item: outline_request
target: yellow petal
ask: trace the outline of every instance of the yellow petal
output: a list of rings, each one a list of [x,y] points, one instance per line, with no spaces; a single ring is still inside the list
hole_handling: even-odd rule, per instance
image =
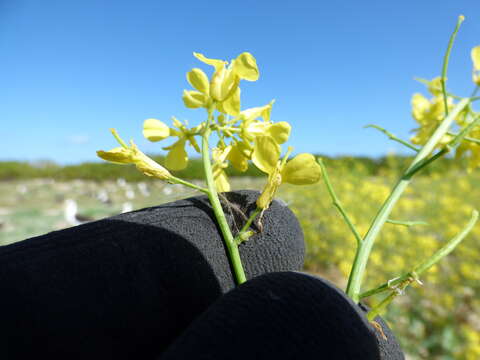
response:
[[[259,76],[259,71],[257,65],[256,60],[249,52],[244,52],[237,57],[234,61],[233,67],[233,71],[242,79],[250,81],[254,81],[258,80]]]
[[[226,174],[225,171],[221,170],[222,171],[218,171],[214,179],[216,188],[218,192],[226,192],[230,191],[231,187]]]
[[[262,117],[265,122],[270,122],[270,116],[272,107],[275,101],[276,100],[272,100],[270,103],[264,106],[251,108],[242,111],[240,115],[241,119],[246,121],[253,120],[258,119],[256,118]]]
[[[246,171],[248,168],[248,158],[244,156],[244,155],[240,149],[240,147],[239,142],[232,147],[232,148],[229,154],[228,155],[228,160],[230,161],[234,168],[242,172]]]
[[[282,177],[282,181],[287,182],[292,184],[301,185],[313,184],[319,181],[321,176],[321,169],[319,165],[312,154],[304,153],[298,155],[294,158],[286,163],[284,167],[281,172]]]
[[[187,138],[190,143],[190,145],[194,148],[197,153],[200,153],[201,151],[199,146],[194,136],[192,135],[193,136],[188,136]]]
[[[475,47],[474,47],[471,52],[471,56],[473,63],[474,69],[478,71],[480,71],[480,45]]]
[[[239,87],[238,86],[232,96],[228,97],[224,102],[218,103],[217,107],[220,112],[233,116],[238,116],[240,113],[240,94],[241,92]]]
[[[165,164],[167,168],[173,171],[177,171],[185,169],[187,166],[188,161],[188,157],[185,148],[185,139],[181,139],[174,144],[171,148],[167,155],[166,159]]]
[[[188,72],[187,75],[187,80],[192,86],[193,87],[200,92],[205,94],[209,94],[209,89],[210,85],[209,80],[207,76],[201,69],[195,68]]]
[[[144,137],[150,141],[154,142],[162,140],[166,138],[170,135],[170,130],[168,126],[162,122],[156,119],[148,119],[144,121],[143,128],[143,133]]]
[[[210,86],[210,96],[216,101],[222,102],[232,95],[238,86],[240,79],[231,69],[220,68],[213,74]]]
[[[412,117],[420,123],[424,120],[426,112],[428,111],[431,105],[431,103],[422,95],[418,93],[414,94],[411,101],[412,107]]]
[[[122,147],[118,147],[111,150],[107,151],[105,151],[101,150],[97,151],[97,156],[107,161],[122,164],[128,164],[133,163],[133,153],[131,149]]]
[[[198,108],[207,106],[208,96],[200,92],[196,91],[192,91],[184,90],[182,98],[186,107],[189,108]]]
[[[221,164],[225,162],[227,158],[230,151],[231,151],[232,147],[231,145],[230,145],[223,148],[216,147],[212,149],[212,158],[215,164]]]
[[[220,68],[224,67],[227,62],[222,60],[212,59],[207,58],[202,54],[194,52],[193,54],[196,58],[204,63],[215,67],[216,71],[217,70]]]
[[[442,88],[442,86],[441,77],[437,77],[428,82],[428,91],[434,96],[438,96],[442,94],[443,93]]]
[[[290,124],[287,122],[281,122],[273,124],[267,128],[267,135],[271,136],[278,144],[282,144],[286,142],[288,139],[290,134],[291,128]]]
[[[271,124],[263,122],[256,120],[252,120],[248,121],[248,120],[242,123],[241,127],[242,131],[241,136],[244,140],[251,141],[252,141],[258,136],[262,136],[267,135],[267,131]]]
[[[252,155],[252,162],[262,171],[268,174],[272,174],[276,168],[280,157],[280,146],[269,136],[257,136],[254,141],[254,147]]]

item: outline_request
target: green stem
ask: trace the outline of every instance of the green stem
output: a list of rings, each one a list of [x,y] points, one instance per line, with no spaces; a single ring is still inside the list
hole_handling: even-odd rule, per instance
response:
[[[458,18],[457,23],[453,32],[449,40],[446,53],[445,52],[442,70],[441,81],[443,97],[445,110],[445,116],[449,115],[448,114],[448,104],[446,88],[446,79],[448,66],[451,50],[453,46],[454,41],[460,27],[460,26],[464,20],[464,16],[460,15]]]
[[[188,182],[176,177],[172,176],[169,181],[169,182],[183,185],[194,189],[204,193],[208,195],[209,191],[208,189],[198,186],[192,183]]]
[[[480,144],[480,139],[473,138],[466,136],[462,139],[464,139],[466,141],[478,144]],[[458,134],[453,132],[448,132],[447,134],[452,136],[456,136],[460,134]]]
[[[369,321],[377,315],[391,302],[396,295],[391,295],[400,292],[413,281],[419,281],[419,276],[429,269],[443,258],[452,252],[459,243],[464,240],[464,239],[473,228],[478,220],[479,214],[477,210],[473,210],[471,218],[462,231],[450,240],[425,261],[418,265],[411,271],[397,278],[391,280],[371,290],[365,292],[360,295],[360,298],[364,298],[389,290],[396,290],[388,296],[378,305],[373,308],[371,312],[374,313],[368,315]]]
[[[212,131],[210,125],[213,119],[213,112],[215,108],[215,102],[208,109],[208,115],[207,124],[202,135],[202,158],[204,169],[208,190],[208,197],[213,209],[214,214],[216,218],[224,239],[232,266],[235,279],[237,284],[239,285],[245,282],[246,278],[240,256],[238,246],[235,242],[221,205],[215,185],[210,157],[209,144],[209,138]]]
[[[353,224],[340,202],[331,184],[326,168],[322,159],[318,158],[317,160],[322,170],[322,174],[329,193],[332,199],[333,204],[337,209],[340,213],[354,235],[357,241],[357,246],[359,246],[362,241],[362,239],[360,235]]]
[[[357,250],[347,285],[346,293],[351,297],[354,302],[358,302],[361,286],[369,256],[371,252],[373,245],[381,229],[387,220],[394,206],[399,199],[403,192],[409,184],[414,173],[420,169],[416,166],[425,160],[437,145],[441,139],[446,133],[456,117],[468,103],[469,98],[461,100],[452,111],[441,123],[427,142],[417,154],[411,164],[405,171],[376,215],[366,235]]]
[[[418,225],[427,225],[429,224],[423,221],[401,221],[388,219],[386,222],[387,223],[395,225],[400,225],[408,227]]]
[[[237,244],[243,242],[241,241],[245,241],[242,237],[248,230],[250,227],[250,226],[260,212],[263,210],[257,207],[250,216],[247,221],[242,228],[235,237],[235,239],[234,239]]]
[[[467,136],[466,136],[473,128],[479,124],[480,124],[480,115],[479,114],[474,120],[461,130],[449,144],[451,147],[455,147],[459,145],[464,139],[467,140]],[[480,140],[472,139],[474,138],[470,138],[469,137],[470,141],[475,140],[477,140],[472,142],[476,142],[480,143]]]
[[[375,317],[383,313],[388,306],[393,300],[397,296],[402,294],[406,287],[413,281],[415,281],[411,278],[409,278],[397,286],[397,288],[393,291],[384,299],[377,305],[368,312],[367,317],[368,320],[371,321],[375,319]]]
[[[429,158],[425,158],[414,166],[410,168],[410,170],[405,173],[404,176],[406,178],[411,178],[416,173],[427,166],[431,163],[449,152],[448,145],[445,148],[439,151],[435,154]]]
[[[397,137],[390,132],[383,128],[377,125],[371,124],[364,126],[364,128],[370,128],[368,127],[374,128],[380,131],[389,137],[390,140],[396,141],[413,150],[416,152],[418,152],[421,150],[416,147],[405,141]]]

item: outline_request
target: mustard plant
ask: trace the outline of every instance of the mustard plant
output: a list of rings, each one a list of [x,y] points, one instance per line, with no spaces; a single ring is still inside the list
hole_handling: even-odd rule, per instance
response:
[[[457,96],[447,90],[447,72],[449,59],[453,43],[464,17],[460,16],[450,39],[444,58],[441,75],[431,80],[419,79],[426,87],[433,98],[429,99],[418,93],[412,96],[412,116],[419,126],[414,130],[415,134],[409,141],[402,140],[378,125],[367,125],[384,133],[391,139],[400,143],[416,153],[412,162],[403,172],[373,219],[367,233],[363,237],[356,229],[335,193],[322,160],[319,160],[324,180],[334,205],[338,210],[356,239],[357,247],[348,282],[346,292],[355,302],[370,296],[385,292],[389,293],[378,304],[372,307],[367,316],[371,321],[385,310],[395,297],[403,293],[406,287],[413,283],[421,284],[420,276],[453,250],[467,235],[477,222],[479,213],[473,208],[471,218],[461,231],[429,257],[410,270],[370,290],[362,291],[361,286],[371,250],[381,230],[386,223],[405,226],[424,225],[423,221],[401,221],[389,218],[394,207],[404,191],[417,173],[441,158],[454,153],[457,160],[462,157],[466,157],[468,161],[468,172],[480,166],[480,113],[474,111],[472,104],[479,99],[476,95],[480,85],[480,46],[475,47],[472,51],[474,91],[467,97]]]
[[[282,158],[281,146],[289,140],[291,125],[286,121],[275,123],[270,119],[274,101],[259,107],[241,109],[240,80],[255,81],[260,77],[256,60],[251,53],[244,52],[229,62],[222,60],[208,58],[198,52],[192,54],[204,64],[214,68],[210,78],[201,68],[194,68],[185,76],[193,89],[183,91],[182,99],[186,108],[203,109],[206,113],[205,121],[193,127],[172,117],[172,127],[157,119],[145,119],[143,126],[143,134],[149,141],[158,142],[173,138],[173,144],[163,147],[167,152],[164,167],[139,150],[132,140],[128,146],[112,128],[112,132],[121,146],[108,151],[97,151],[98,156],[107,161],[123,164],[134,164],[140,172],[168,183],[181,184],[199,191],[207,195],[224,240],[237,284],[244,283],[246,279],[239,253],[238,246],[257,232],[251,226],[254,220],[261,225],[261,219],[282,183],[301,185],[314,184],[323,178],[334,205],[338,210],[356,239],[357,248],[346,290],[347,295],[355,302],[375,294],[388,293],[386,297],[370,310],[367,316],[371,321],[387,307],[395,297],[402,293],[407,286],[415,282],[421,284],[420,276],[454,249],[467,235],[478,220],[478,212],[472,209],[472,217],[461,232],[416,267],[370,290],[362,291],[361,287],[371,250],[383,226],[387,223],[405,226],[425,225],[423,221],[402,221],[389,218],[392,210],[404,191],[417,173],[435,161],[454,152],[456,160],[462,157],[468,158],[468,172],[480,166],[480,114],[474,111],[472,104],[479,99],[476,94],[480,86],[480,45],[472,50],[474,92],[468,97],[457,96],[447,90],[447,71],[449,58],[455,37],[464,18],[460,16],[445,53],[441,75],[431,80],[418,79],[425,85],[432,98],[428,99],[423,94],[414,94],[412,98],[412,116],[418,124],[410,141],[402,140],[378,125],[367,125],[386,134],[389,138],[402,144],[416,153],[414,160],[402,174],[372,221],[369,229],[364,236],[359,233],[343,207],[334,190],[322,159],[317,159],[311,154],[304,153],[288,159],[294,148],[289,147]],[[256,202],[256,208],[245,220],[241,230],[234,232],[228,225],[222,204],[229,201],[221,194],[231,190],[226,170],[230,165],[242,172],[247,170],[251,163],[268,176],[265,185]],[[169,172],[185,169],[188,165],[187,144],[202,156],[205,186],[199,186],[174,176]],[[212,132],[219,138],[214,146],[210,144]]]
[[[203,63],[213,67],[213,73],[210,78],[199,68],[194,68],[186,74],[187,81],[195,90],[184,90],[182,98],[185,106],[192,109],[203,109],[206,113],[206,119],[195,127],[189,127],[188,122],[182,122],[174,117],[172,127],[157,119],[146,119],[143,125],[143,136],[153,142],[174,138],[173,144],[162,148],[168,151],[165,161],[165,167],[159,164],[139,150],[132,140],[128,146],[112,128],[112,132],[121,146],[108,151],[97,151],[98,156],[107,161],[124,164],[134,164],[139,171],[169,183],[180,184],[205,193],[208,197],[224,240],[237,284],[244,283],[246,279],[238,249],[239,245],[250,238],[255,232],[251,226],[255,220],[261,228],[261,218],[270,205],[279,186],[285,182],[299,185],[317,183],[321,178],[321,168],[312,154],[300,154],[288,161],[288,157],[293,150],[290,146],[281,160],[281,145],[288,140],[291,130],[290,124],[286,122],[274,123],[271,119],[271,112],[274,101],[262,106],[241,110],[240,80],[255,81],[259,79],[259,71],[256,60],[250,53],[244,52],[230,62],[208,58],[198,52],[192,54]],[[268,175],[264,189],[256,202],[257,207],[246,220],[240,231],[233,233],[228,224],[222,205],[229,202],[221,193],[230,191],[230,185],[225,169],[231,166],[242,172],[248,169],[249,161]],[[190,145],[202,158],[206,186],[202,187],[173,176],[170,172],[185,169],[188,165],[188,156],[185,146]],[[214,146],[210,145],[211,133],[216,133],[218,140]],[[200,147],[197,138],[202,142]]]

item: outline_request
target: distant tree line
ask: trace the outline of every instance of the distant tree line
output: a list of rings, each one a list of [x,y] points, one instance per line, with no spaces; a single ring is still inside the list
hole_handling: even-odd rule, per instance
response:
[[[145,181],[150,179],[137,171],[134,166],[113,164],[104,162],[88,162],[75,165],[67,165],[63,166],[50,162],[27,162],[9,161],[0,163],[0,180],[10,180],[40,178],[54,178],[60,180],[82,179],[99,181],[123,178],[128,181]],[[343,156],[333,158],[327,156],[317,155],[323,158],[328,169],[338,172],[353,172],[359,175],[382,175],[398,173],[410,163],[413,157],[399,156],[387,156],[378,158]],[[420,174],[429,175],[435,173],[443,173],[447,171],[458,171],[465,168],[461,163],[448,158],[435,162]],[[203,178],[202,165],[200,158],[190,160],[187,169],[180,171],[172,172],[175,176],[187,179],[196,179]],[[252,165],[246,172],[240,172],[230,167],[226,170],[229,176],[247,176],[252,177],[263,176],[262,172]],[[162,165],[165,157],[154,156],[152,157]]]

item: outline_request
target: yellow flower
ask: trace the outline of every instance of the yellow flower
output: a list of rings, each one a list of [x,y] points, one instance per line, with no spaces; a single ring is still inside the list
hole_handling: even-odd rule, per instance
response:
[[[259,73],[255,58],[250,53],[246,52],[241,54],[228,65],[228,62],[221,60],[207,58],[202,54],[193,52],[194,56],[201,61],[216,68],[210,82],[207,76],[201,69],[195,68],[187,73],[187,81],[198,91],[191,91],[185,90],[183,94],[183,100],[186,106],[190,108],[209,107],[211,100],[217,102],[217,110],[221,112],[234,116],[240,115],[240,93],[239,84],[240,80],[256,81],[259,77]]]
[[[252,148],[246,141],[238,141],[234,139],[231,146],[232,147],[228,155],[227,159],[231,162],[235,169],[240,170],[238,171],[245,172],[248,168],[248,160],[251,158]]]
[[[442,96],[443,93],[442,88],[441,78],[442,77],[438,76],[429,81],[429,80],[419,78],[415,79],[427,86],[428,91],[434,96]]]
[[[188,164],[188,156],[185,147],[187,142],[200,154],[200,149],[194,135],[200,134],[202,124],[189,130],[184,124],[174,117],[172,117],[174,126],[178,129],[170,129],[170,134],[179,138],[176,142],[169,146],[162,148],[165,150],[169,150],[165,161],[165,165],[169,170],[177,171],[185,169]]]
[[[269,104],[259,107],[250,108],[245,110],[241,111],[239,118],[240,120],[245,121],[249,121],[257,119],[260,117],[265,121],[263,122],[270,122],[270,118],[272,107],[276,100],[272,100]]]
[[[290,124],[286,122],[272,123],[267,123],[254,120],[253,121],[245,122],[241,124],[241,137],[247,140],[252,141],[258,136],[269,136],[274,139],[277,144],[282,144],[288,140],[290,134],[291,128]]]
[[[468,160],[467,171],[472,172],[475,168],[480,167],[480,144],[475,143],[467,141],[463,141],[457,149],[456,148],[455,158],[459,159],[464,156],[468,156]],[[476,139],[480,139],[480,127],[474,127],[474,129],[470,132],[468,136]]]
[[[212,168],[213,175],[215,182],[216,189],[220,192],[228,192],[231,188],[225,170],[228,166],[226,160],[232,148],[231,146],[226,146],[228,147],[222,148],[217,147],[213,149],[212,152],[213,163]]]
[[[419,123],[420,127],[414,130],[418,133],[411,138],[411,142],[415,144],[420,144],[422,145],[428,140],[445,116],[445,107],[443,99],[441,96],[437,96],[430,101],[421,94],[417,93],[412,96],[412,117]],[[450,135],[445,135],[438,144],[444,145],[453,139]],[[448,98],[447,105],[450,111],[454,106],[451,98]]]
[[[97,155],[101,158],[110,162],[122,164],[134,164],[138,170],[148,176],[152,176],[164,180],[169,180],[172,176],[169,171],[139,150],[132,140],[130,146],[126,145],[124,141],[120,138],[115,130],[111,129],[112,133],[122,146],[113,149],[109,151],[105,151],[101,150],[97,151]]]
[[[264,106],[247,109],[240,112],[239,118],[242,122],[240,126],[241,132],[240,136],[245,140],[249,141],[253,141],[257,135],[266,135],[272,137],[278,144],[282,144],[288,140],[291,129],[290,123],[286,122],[271,123],[270,118],[271,111],[274,101],[273,99],[270,103]],[[256,119],[263,118],[263,122]]]
[[[474,83],[478,86],[480,86],[480,45],[475,47],[474,47],[471,52],[471,56],[473,64],[473,79]]]
[[[279,186],[284,182],[299,185],[314,184],[320,180],[321,173],[321,169],[312,154],[304,153],[298,155],[288,162],[288,155],[292,151],[291,147],[283,159],[284,160],[280,160],[280,147],[272,137],[268,136],[259,136],[255,138],[254,147],[252,158],[253,163],[262,171],[268,174],[268,181],[261,195],[257,200],[257,206],[262,209],[267,209],[273,198],[275,193]]]

